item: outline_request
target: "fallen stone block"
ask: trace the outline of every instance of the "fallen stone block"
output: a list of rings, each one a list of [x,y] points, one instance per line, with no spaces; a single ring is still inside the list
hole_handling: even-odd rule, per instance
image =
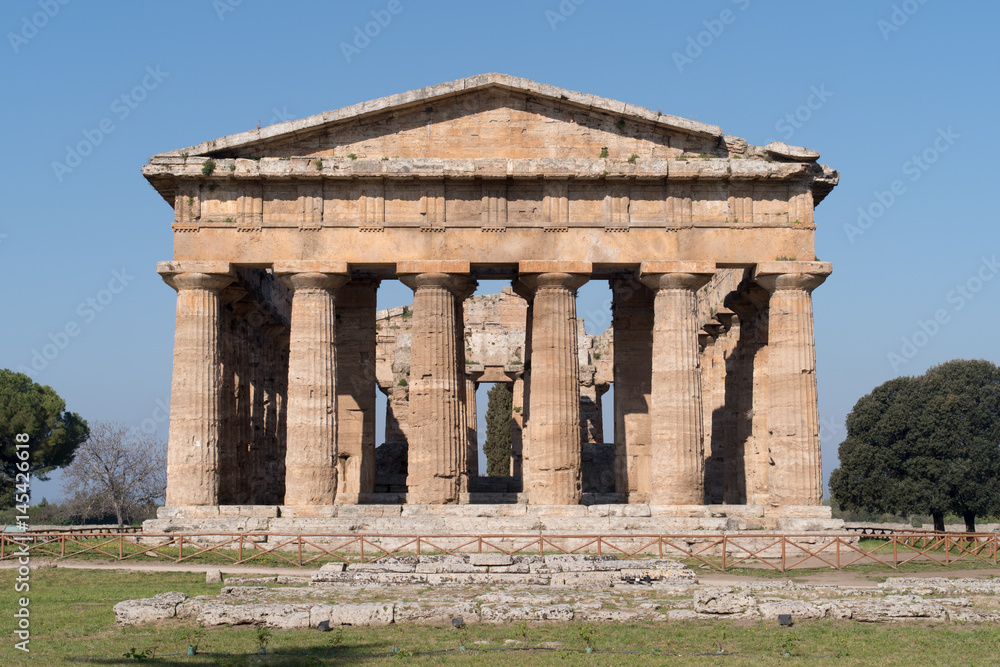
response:
[[[321,622],[327,622],[331,627],[340,625],[357,626],[379,626],[391,624],[394,619],[394,604],[382,604],[368,603],[364,604],[316,605],[309,610],[309,625],[314,628]]]
[[[710,590],[700,590],[695,592],[693,602],[693,608],[695,612],[713,614],[735,614],[742,613],[756,604],[756,599],[753,595],[746,593],[733,593]]]
[[[783,600],[779,601],[762,602],[756,606],[761,617],[766,620],[776,620],[779,615],[787,614],[791,615],[793,620],[823,618],[826,614],[826,609],[809,602],[797,600]]]
[[[574,612],[569,605],[564,604],[541,607],[516,607],[503,604],[483,605],[480,614],[483,622],[494,623],[505,623],[515,621],[539,621],[543,620],[558,621],[568,621],[573,619]]]
[[[221,602],[205,602],[200,604],[197,610],[197,620],[207,626],[251,624],[260,624],[282,629],[309,628],[309,610],[288,604],[244,604],[232,605]]]
[[[134,626],[158,620],[175,617],[178,605],[187,600],[189,596],[180,592],[168,592],[158,594],[151,598],[124,601],[114,605],[113,609],[117,624],[121,626]]]
[[[477,623],[481,620],[478,606],[471,602],[459,603],[441,606],[437,606],[415,603],[396,603],[394,610],[394,623],[401,623],[411,622],[415,623],[438,624],[444,625],[450,622],[453,618],[462,617],[465,623]]]

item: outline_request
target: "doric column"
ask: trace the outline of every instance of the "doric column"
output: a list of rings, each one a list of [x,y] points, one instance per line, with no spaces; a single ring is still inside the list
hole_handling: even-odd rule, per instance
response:
[[[526,261],[519,264],[519,281],[533,292],[532,313],[529,437],[523,452],[525,491],[531,504],[546,505],[562,505],[579,504],[582,496],[581,463],[579,362],[576,309],[576,290],[589,279],[592,266],[584,262],[544,262]]]
[[[478,386],[471,376],[465,375],[465,381],[467,440],[468,452],[467,456],[468,472],[470,478],[478,477],[480,473],[479,467],[477,401],[476,391]]]
[[[651,378],[653,339],[653,292],[631,276],[618,276],[609,281],[612,292],[614,344],[614,406],[615,480],[616,492],[627,495],[629,503],[648,503],[651,486]]]
[[[459,502],[459,494],[467,490],[466,418],[463,399],[465,392],[463,332],[458,308],[473,284],[468,277],[468,262],[443,261],[439,262],[401,262],[396,266],[400,279],[414,290],[409,391],[408,464],[407,478],[408,504],[443,504]]]
[[[220,387],[221,381],[219,328],[220,291],[234,280],[228,262],[160,262],[157,269],[164,281],[177,290],[177,300],[168,453],[166,505],[217,505],[219,494]]]
[[[820,505],[822,501],[822,482],[812,300],[811,293],[832,271],[831,264],[820,262],[766,262],[758,264],[753,279],[771,294],[769,303],[768,356],[768,424],[771,458],[774,462],[770,474],[770,503],[777,506],[798,505]]]
[[[274,271],[287,286],[293,290],[288,374],[284,504],[291,506],[332,505],[337,492],[337,434],[335,293],[349,279],[348,266],[342,262],[294,261],[275,264]]]
[[[516,478],[521,478],[522,472],[523,439],[525,423],[524,417],[525,403],[524,399],[525,391],[524,373],[520,373],[513,382],[512,395],[512,414],[510,476]]]
[[[641,263],[640,278],[649,287],[655,291],[651,385],[652,403],[651,420],[651,456],[652,487],[649,503],[657,505],[704,505],[704,451],[696,291],[708,282],[715,269],[714,263],[706,262],[652,261]]]
[[[767,502],[770,464],[767,422],[768,413],[767,390],[768,325],[767,310],[769,296],[766,290],[749,281],[736,293],[726,298],[726,306],[738,315],[738,337],[731,360],[731,369],[726,378],[726,403],[732,414],[732,439],[727,445],[725,468],[724,503],[762,505]]]
[[[337,408],[338,482],[337,503],[357,503],[360,495],[374,492],[376,434],[375,430],[376,362],[375,316],[378,279],[355,277],[338,291],[336,304],[337,308]]]

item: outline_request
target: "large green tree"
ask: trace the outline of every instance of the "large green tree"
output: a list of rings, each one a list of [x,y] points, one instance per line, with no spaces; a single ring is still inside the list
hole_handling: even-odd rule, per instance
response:
[[[505,383],[497,383],[488,391],[488,404],[486,416],[487,437],[484,446],[484,452],[487,459],[487,475],[491,477],[510,476],[511,438],[512,404],[512,393]]]
[[[841,508],[880,512],[931,514],[936,530],[944,530],[944,515],[950,511],[963,516],[968,531],[975,531],[975,517],[1000,512],[1000,367],[984,360],[956,360],[931,368],[921,377],[903,377],[888,381],[858,401],[847,419],[847,437],[840,446],[840,467],[831,474],[830,489]]]
[[[45,480],[50,472],[71,462],[75,451],[89,436],[88,424],[79,415],[65,410],[65,403],[51,387],[35,383],[27,375],[0,368],[0,451],[3,455],[0,470],[0,507],[9,507],[13,502],[18,459],[16,446],[18,434],[28,434],[29,472],[36,479]]]

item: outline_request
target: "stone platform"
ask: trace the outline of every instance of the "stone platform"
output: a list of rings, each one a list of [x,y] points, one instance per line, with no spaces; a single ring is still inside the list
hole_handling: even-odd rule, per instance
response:
[[[252,532],[292,534],[465,535],[522,535],[542,532],[561,535],[635,534],[639,535],[662,534],[683,535],[748,531],[773,531],[785,533],[802,533],[844,531],[843,521],[831,519],[831,508],[823,506],[786,506],[780,509],[755,505],[658,505],[636,504],[536,505],[516,504],[409,505],[389,504],[340,505],[297,507],[275,505],[211,506],[168,506],[159,508],[156,519],[143,522],[143,532],[147,534],[186,532],[217,533]]]

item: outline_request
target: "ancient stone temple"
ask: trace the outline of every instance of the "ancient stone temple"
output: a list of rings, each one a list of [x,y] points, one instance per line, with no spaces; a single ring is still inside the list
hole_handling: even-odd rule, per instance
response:
[[[156,268],[177,295],[166,518],[346,516],[351,506],[420,507],[476,503],[475,383],[508,381],[516,391],[516,455],[511,473],[522,485],[508,502],[525,506],[636,505],[635,516],[823,516],[811,292],[832,272],[830,264],[815,260],[814,209],[837,183],[838,173],[818,163],[819,153],[777,142],[758,148],[711,125],[504,75],[484,74],[154,155],[142,173],[174,210],[174,257]],[[475,310],[465,305],[481,279],[510,280],[511,289],[496,306],[518,323],[520,348],[491,356],[476,343]],[[607,281],[612,295],[611,348],[598,358],[582,349],[575,292],[588,281]],[[384,368],[392,324],[377,318],[375,297],[382,281],[400,280],[414,291],[406,313],[406,376]],[[405,494],[376,493],[376,396],[379,389],[391,398],[384,441],[406,440]],[[582,479],[583,444],[604,418],[614,420],[609,491],[585,495]],[[614,389],[613,414],[588,411],[610,384]]]

